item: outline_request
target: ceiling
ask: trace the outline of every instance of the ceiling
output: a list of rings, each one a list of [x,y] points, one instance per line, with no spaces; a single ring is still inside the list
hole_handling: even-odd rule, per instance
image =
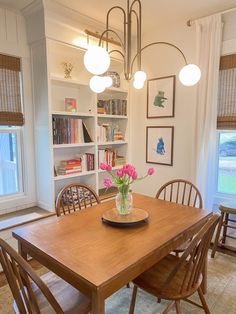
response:
[[[142,18],[143,30],[147,30],[155,26],[165,25],[178,20],[185,20],[192,19],[207,15],[236,6],[236,0],[180,0],[176,1],[170,0],[142,0],[142,11],[143,15]],[[113,5],[118,5],[126,8],[127,0],[88,0],[84,1],[76,0],[48,0],[50,1],[54,1],[95,19],[102,22],[105,22],[106,13]],[[2,3],[7,6],[13,7],[17,9],[22,9],[34,0],[0,0],[0,4]],[[122,29],[121,13],[114,12],[112,15],[112,25],[118,29]],[[176,5],[173,5],[174,1]]]

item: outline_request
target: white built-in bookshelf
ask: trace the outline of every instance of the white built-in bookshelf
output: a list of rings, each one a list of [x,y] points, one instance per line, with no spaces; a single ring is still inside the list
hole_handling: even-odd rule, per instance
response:
[[[112,87],[99,94],[92,93],[89,87],[90,74],[85,70],[83,63],[84,50],[49,39],[45,39],[32,46],[32,52],[35,98],[35,129],[36,147],[37,191],[40,206],[49,210],[54,210],[56,197],[58,193],[64,186],[75,182],[79,182],[89,185],[98,193],[103,188],[103,178],[108,175],[99,169],[99,157],[103,156],[105,151],[114,151],[127,162],[129,161],[129,112],[128,91],[122,80],[123,63],[118,60],[113,60],[111,70],[118,72],[121,77],[121,88]],[[62,161],[79,158],[78,156],[94,157],[94,165],[91,170],[85,169],[76,173],[60,174]],[[64,72],[62,65],[62,61],[70,61],[74,66],[70,79],[63,78]],[[67,111],[65,105],[65,98],[76,99],[76,112]],[[112,112],[110,104],[116,102],[122,102],[123,112]],[[98,112],[97,107],[98,102],[108,104],[109,108],[109,114],[105,112]],[[75,135],[77,128],[86,129],[88,136],[83,135],[79,141]],[[117,170],[121,165],[115,165],[112,170]],[[125,115],[123,108],[127,100]]]

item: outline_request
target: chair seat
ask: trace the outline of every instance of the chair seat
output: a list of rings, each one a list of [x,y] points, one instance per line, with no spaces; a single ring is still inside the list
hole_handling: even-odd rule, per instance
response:
[[[76,289],[59,277],[52,272],[49,272],[42,276],[41,278],[51,291],[54,296],[61,307],[64,313],[69,314],[79,313],[82,314],[87,314],[90,312],[91,306],[90,300],[84,295]],[[45,298],[40,289],[33,283],[32,286],[36,296],[39,303],[39,307],[42,314],[49,314],[53,313],[52,307],[50,306],[48,302]]]
[[[177,273],[170,282],[164,290],[163,286],[167,279],[170,273],[175,267],[180,258],[176,256],[170,254],[164,258],[147,271],[143,273],[138,277],[133,280],[133,283],[140,287],[142,289],[154,295],[159,298],[172,300],[176,300],[186,298],[193,294],[200,285],[202,280],[202,276],[200,276],[198,283],[193,287],[191,289],[187,289],[187,293],[183,292],[185,291],[180,292],[181,285],[184,277],[187,265],[187,261],[183,266]],[[189,282],[188,277],[186,282]]]

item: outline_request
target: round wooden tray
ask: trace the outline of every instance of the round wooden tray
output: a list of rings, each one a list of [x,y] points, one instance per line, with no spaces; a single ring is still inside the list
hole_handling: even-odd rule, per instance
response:
[[[118,227],[130,227],[145,224],[148,220],[148,214],[145,210],[137,208],[132,208],[132,210],[130,214],[124,215],[120,215],[117,210],[116,208],[112,208],[103,213],[102,217],[102,221],[107,224]]]

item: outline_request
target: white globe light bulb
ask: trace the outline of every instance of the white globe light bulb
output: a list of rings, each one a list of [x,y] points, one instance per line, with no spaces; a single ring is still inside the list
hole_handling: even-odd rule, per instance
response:
[[[112,78],[108,76],[104,76],[103,78],[104,84],[107,88],[111,87],[113,83],[113,82]]]
[[[137,81],[142,81],[142,82],[146,81],[147,77],[146,73],[143,71],[137,71],[134,75],[134,80]]]
[[[93,76],[90,80],[89,85],[92,91],[96,93],[100,93],[104,91],[105,90],[105,86],[103,78],[98,76]]]
[[[98,74],[102,74],[107,71],[110,65],[110,57],[108,52],[103,48],[99,46],[91,46],[86,52],[84,56],[84,64],[86,68],[90,73],[98,75]]]
[[[201,76],[201,71],[199,67],[197,65],[193,64],[188,64],[181,69],[179,73],[179,79],[182,84],[186,86],[190,86],[194,85],[200,80]]]
[[[142,81],[134,80],[133,83],[134,88],[138,89],[142,89],[144,85],[144,81]]]

